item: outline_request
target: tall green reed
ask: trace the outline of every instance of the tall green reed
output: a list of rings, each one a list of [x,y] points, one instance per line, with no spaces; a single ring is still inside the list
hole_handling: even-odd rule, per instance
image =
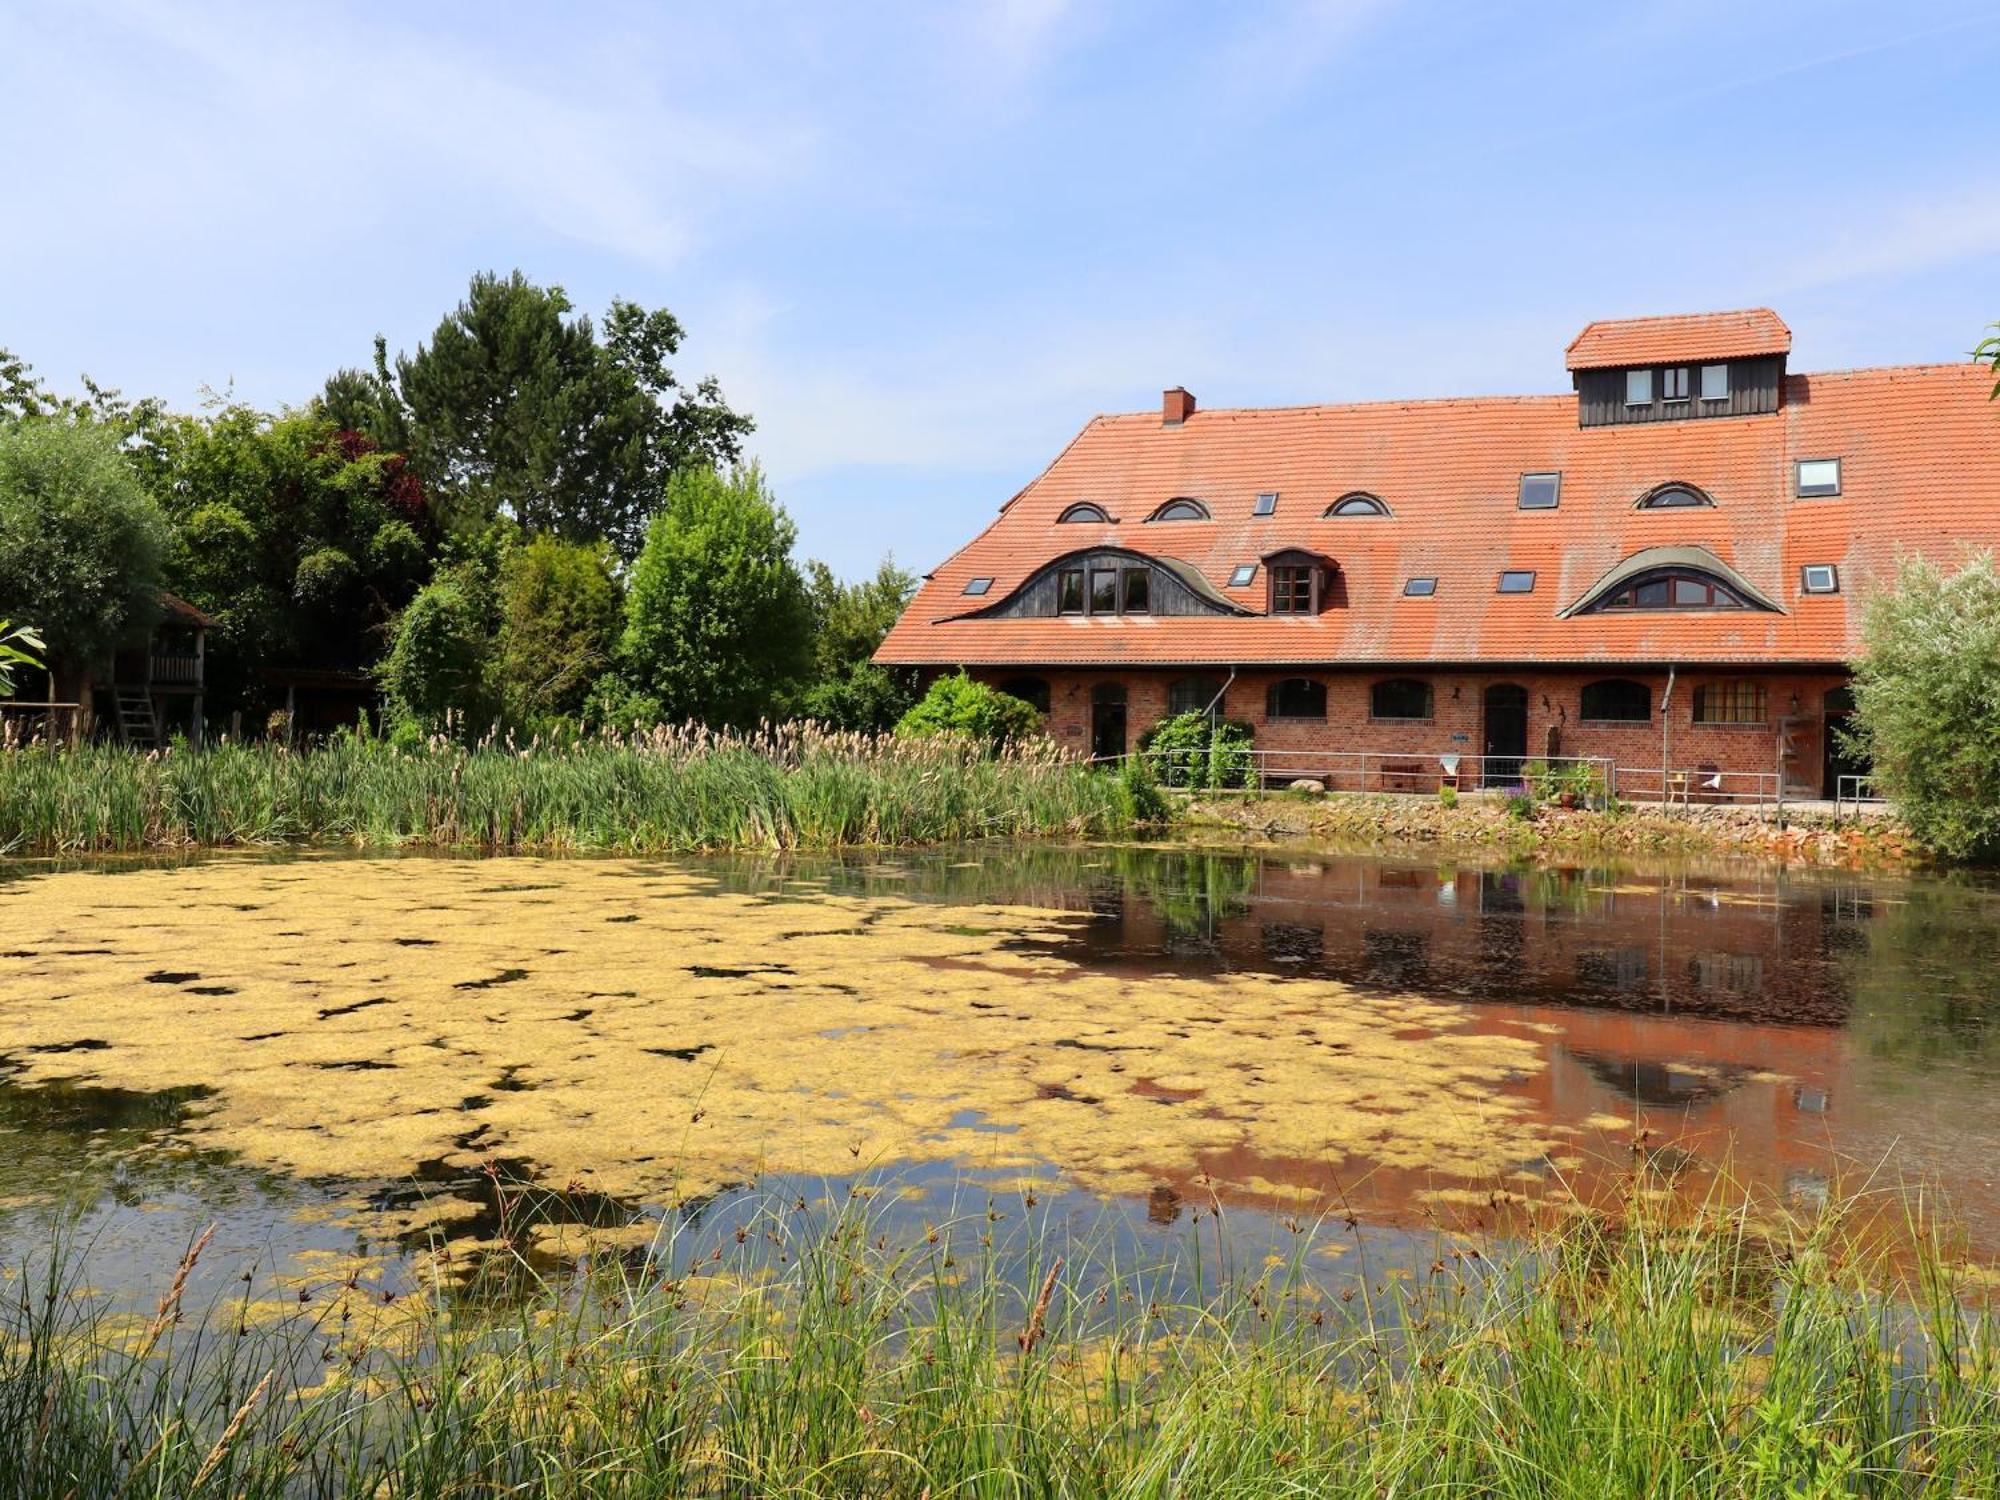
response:
[[[348,733],[303,752],[270,743],[142,752],[108,746],[36,746],[0,751],[0,853],[51,854],[305,843],[513,850],[659,852],[746,848],[819,848],[954,841],[996,836],[1101,835],[1124,831],[1131,814],[1114,778],[1092,770],[1045,741],[992,754],[962,742],[841,733],[788,724],[741,735],[686,728],[558,742],[490,740],[468,747],[439,737],[412,749]]]

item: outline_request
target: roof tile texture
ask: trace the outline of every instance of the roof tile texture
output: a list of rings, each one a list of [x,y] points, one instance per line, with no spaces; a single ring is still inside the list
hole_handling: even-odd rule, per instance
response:
[[[1578,370],[1732,358],[1787,353],[1792,345],[1789,327],[1770,308],[1738,311],[1599,321],[1588,324],[1567,347],[1567,369]]]

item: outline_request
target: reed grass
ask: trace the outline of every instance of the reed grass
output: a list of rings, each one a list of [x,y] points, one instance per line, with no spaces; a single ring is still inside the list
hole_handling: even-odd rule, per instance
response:
[[[409,748],[349,733],[302,752],[267,743],[142,752],[111,746],[35,746],[0,751],[0,854],[71,854],[307,843],[483,850],[660,852],[891,845],[1060,834],[1086,836],[1120,833],[1130,825],[1130,805],[1117,781],[1043,741],[992,754],[960,741],[839,733],[788,724],[744,735],[674,728],[562,742],[490,740],[468,747],[440,738]]]
[[[543,1280],[505,1314],[437,1304],[390,1335],[336,1323],[328,1302],[263,1327],[216,1312],[176,1319],[140,1353],[74,1288],[89,1266],[55,1259],[20,1284],[0,1324],[0,1495],[469,1496],[1414,1496],[1551,1497],[1992,1495],[2000,1486],[2000,1328],[1934,1239],[1910,1262],[1849,1254],[1826,1226],[1772,1235],[1736,1209],[1676,1221],[1636,1200],[1632,1217],[1587,1219],[1485,1251],[1442,1239],[1430,1271],[1401,1281],[1314,1254],[1333,1226],[1297,1225],[1293,1252],[1249,1274],[1196,1265],[1200,1235],[1157,1264],[1122,1261],[1109,1240],[1077,1243],[1050,1220],[997,1249],[987,1216],[894,1237],[860,1210],[824,1220],[775,1204],[741,1236],[699,1253],[667,1233],[650,1253]]]

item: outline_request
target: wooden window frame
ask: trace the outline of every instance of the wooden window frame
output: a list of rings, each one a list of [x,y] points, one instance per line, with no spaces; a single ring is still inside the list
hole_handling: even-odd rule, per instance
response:
[[[1586,683],[1579,691],[1579,724],[1595,726],[1622,726],[1634,724],[1651,724],[1653,716],[1653,690],[1644,684],[1629,678],[1606,678]],[[1592,689],[1607,687],[1615,684],[1639,688],[1645,696],[1645,713],[1637,717],[1606,717],[1589,713],[1584,705]]]
[[[1701,727],[1769,727],[1768,685],[1755,679],[1718,679],[1696,685],[1691,695],[1690,723]],[[1743,716],[1748,708],[1754,708],[1755,717]],[[1719,716],[1726,710],[1730,716]]]
[[[1119,614],[1150,614],[1151,569],[1144,566],[1124,566],[1119,571]],[[1132,601],[1132,587],[1134,578],[1139,580],[1144,598],[1136,607]]]
[[[1369,685],[1369,717],[1371,722],[1416,723],[1436,722],[1436,692],[1434,684],[1425,679],[1398,677],[1379,679]],[[1421,715],[1390,715],[1377,712],[1377,694],[1382,688],[1399,683],[1411,683],[1423,688],[1426,712]]]
[[[1307,563],[1278,563],[1269,566],[1269,612],[1274,615],[1311,616],[1320,613],[1323,567]]]
[[[1328,716],[1328,697],[1325,683],[1303,675],[1278,679],[1269,686],[1266,697],[1266,719],[1278,721],[1325,721]],[[1303,684],[1317,693],[1317,711],[1297,712],[1283,711],[1280,706],[1282,690],[1294,684]]]
[[[1088,583],[1086,571],[1081,568],[1059,570],[1057,578],[1056,612],[1058,616],[1079,616],[1088,614]],[[1076,602],[1073,607],[1066,603],[1065,596],[1071,579],[1075,580]]]

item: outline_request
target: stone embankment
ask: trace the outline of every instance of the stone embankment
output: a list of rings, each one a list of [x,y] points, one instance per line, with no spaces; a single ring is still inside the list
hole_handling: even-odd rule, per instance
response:
[[[1451,806],[1431,797],[1382,795],[1319,795],[1293,792],[1259,796],[1210,795],[1188,802],[1184,828],[1195,837],[1233,836],[1253,841],[1307,839],[1345,845],[1407,844],[1444,848],[1485,848],[1526,855],[1576,853],[1729,855],[1840,866],[1902,866],[1922,861],[1901,820],[1883,811],[1835,819],[1829,810],[1812,805],[1788,811],[1782,822],[1769,810],[1715,805],[1670,808],[1630,803],[1608,810],[1573,809],[1545,803],[1529,811],[1511,810],[1502,799],[1467,795]]]

